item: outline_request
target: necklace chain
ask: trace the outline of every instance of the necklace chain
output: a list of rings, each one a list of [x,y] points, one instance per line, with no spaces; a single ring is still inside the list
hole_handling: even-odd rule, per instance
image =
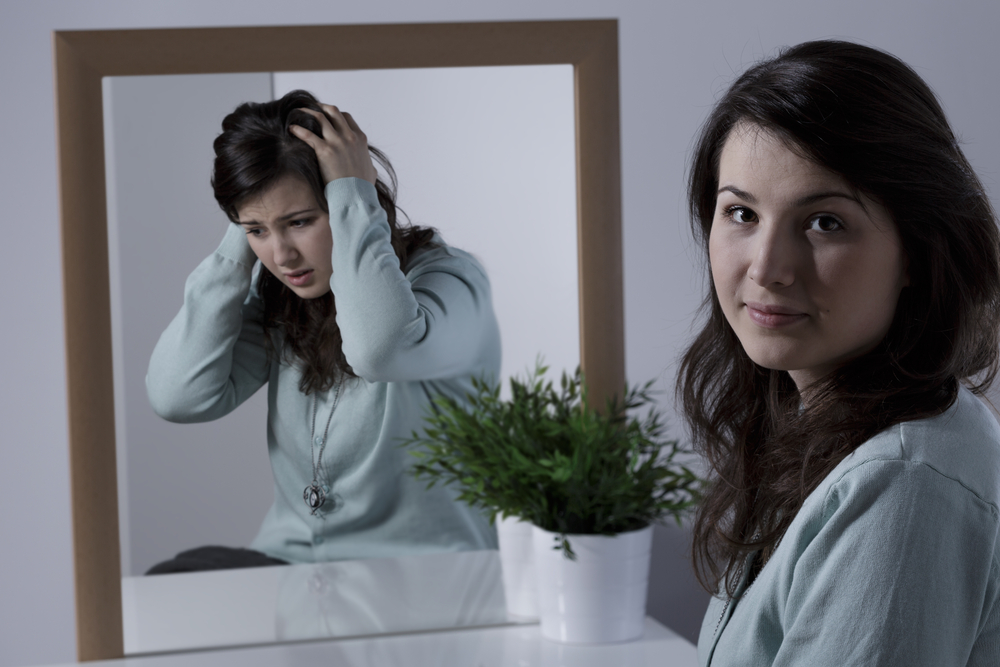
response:
[[[326,501],[328,489],[321,481],[322,469],[322,457],[326,447],[328,431],[336,408],[339,402],[343,385],[342,381],[336,384],[333,402],[323,432],[318,455],[315,454],[316,438],[315,434],[316,418],[318,407],[318,399],[315,393],[313,397],[310,442],[310,453],[312,468],[312,482],[304,489],[303,496],[304,501],[310,509],[310,514],[323,518],[322,508]]]
[[[753,581],[748,581],[742,591],[739,591],[735,597],[741,597],[746,594],[759,577],[763,568],[777,549],[785,535],[782,535],[775,543],[768,555],[757,568],[757,573]],[[728,597],[717,622],[713,636],[717,642],[719,629],[727,611],[734,601],[734,597]],[[737,579],[742,579],[747,562],[750,558],[749,557],[741,561],[737,573]],[[753,560],[763,556],[763,549],[751,555]],[[714,652],[714,647],[710,653],[708,665],[711,665],[711,659]],[[756,540],[759,536],[759,530],[752,539]],[[753,563],[750,568],[753,569]]]

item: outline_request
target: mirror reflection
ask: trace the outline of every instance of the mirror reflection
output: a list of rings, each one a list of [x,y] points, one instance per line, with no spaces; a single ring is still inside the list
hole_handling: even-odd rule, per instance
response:
[[[538,67],[114,78],[105,81],[106,134],[109,177],[109,213],[123,572],[134,576],[181,550],[205,544],[250,545],[275,499],[267,450],[267,394],[261,390],[224,418],[202,424],[172,424],[157,418],[147,402],[144,376],[155,342],[181,307],[185,277],[218,246],[229,223],[216,204],[209,186],[213,142],[223,117],[241,101],[266,100],[295,88],[307,89],[351,112],[373,143],[387,153],[399,176],[399,203],[414,224],[437,228],[446,244],[467,250],[488,272],[503,348],[502,377],[525,369],[541,350],[555,367],[573,367],[579,361],[571,66]],[[373,540],[347,557],[399,556],[396,545]],[[326,417],[336,395],[333,391],[316,413]],[[433,527],[421,526],[422,539]]]
[[[497,551],[471,551],[416,556],[188,573],[170,576],[128,577],[123,580],[123,631],[126,654],[148,653],[324,638],[339,638],[505,624],[510,622],[505,606],[499,557]]]

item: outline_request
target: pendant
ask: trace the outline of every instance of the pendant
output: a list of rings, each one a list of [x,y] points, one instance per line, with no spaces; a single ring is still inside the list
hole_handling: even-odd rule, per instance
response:
[[[323,490],[315,481],[304,489],[303,498],[306,504],[311,510],[311,515],[316,515],[325,502],[327,496]]]

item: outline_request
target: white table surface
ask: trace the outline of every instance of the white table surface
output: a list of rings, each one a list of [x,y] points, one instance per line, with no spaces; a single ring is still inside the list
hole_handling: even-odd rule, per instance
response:
[[[697,663],[696,649],[691,643],[647,616],[643,639],[627,643],[591,646],[561,644],[542,638],[538,625],[517,625],[351,639],[313,641],[231,649],[125,658],[121,660],[82,663],[91,667],[309,667],[328,665],[338,667],[695,667]]]

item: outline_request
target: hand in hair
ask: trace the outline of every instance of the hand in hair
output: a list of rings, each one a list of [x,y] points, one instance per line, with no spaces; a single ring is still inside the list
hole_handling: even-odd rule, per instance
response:
[[[324,113],[305,108],[299,110],[316,118],[322,128],[322,137],[298,125],[290,125],[289,130],[297,137],[309,145],[316,153],[324,183],[328,183],[339,178],[358,177],[375,184],[377,173],[369,153],[366,135],[361,130],[349,113],[341,112],[336,106],[321,104]]]

